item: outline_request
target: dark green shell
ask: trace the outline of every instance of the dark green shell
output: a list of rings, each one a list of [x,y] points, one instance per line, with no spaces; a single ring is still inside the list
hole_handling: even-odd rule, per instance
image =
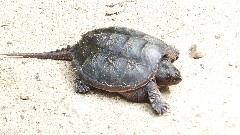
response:
[[[118,91],[126,91],[133,90],[147,84],[151,80],[153,79],[157,71],[158,64],[166,53],[166,51],[169,46],[162,41],[156,38],[139,31],[122,27],[110,27],[108,28],[98,29],[89,32],[83,35],[81,40],[73,47],[72,58],[73,56],[73,64],[81,80],[90,85],[97,88],[105,90],[114,92]]]

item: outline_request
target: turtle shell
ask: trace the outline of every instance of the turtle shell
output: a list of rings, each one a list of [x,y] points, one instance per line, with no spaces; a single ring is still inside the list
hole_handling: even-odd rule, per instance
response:
[[[158,64],[162,59],[166,52],[168,45],[162,41],[156,38],[139,31],[122,27],[111,27],[107,28],[97,29],[87,33],[83,35],[81,40],[73,47],[72,55],[73,59],[73,65],[75,68],[80,79],[84,82],[94,87],[112,92],[122,92],[136,89],[145,85],[151,80],[153,79],[157,71]]]

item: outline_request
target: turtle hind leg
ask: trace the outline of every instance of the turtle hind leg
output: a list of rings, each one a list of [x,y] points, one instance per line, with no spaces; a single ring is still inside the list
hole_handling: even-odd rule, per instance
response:
[[[161,94],[156,83],[152,81],[150,82],[146,85],[146,87],[149,99],[149,101],[152,107],[155,111],[157,114],[161,114],[162,115],[167,112],[168,112],[169,106],[162,98]]]
[[[76,78],[74,81],[75,85],[75,89],[77,93],[86,93],[90,91],[90,87],[79,79],[80,78]]]
[[[140,89],[124,92],[118,92],[118,93],[127,99],[133,102],[144,102],[144,103],[148,102],[148,94],[145,88],[147,87],[141,87],[143,88],[138,88]]]

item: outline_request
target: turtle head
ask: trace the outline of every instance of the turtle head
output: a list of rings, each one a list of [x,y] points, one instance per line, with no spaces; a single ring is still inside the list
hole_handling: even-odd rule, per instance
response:
[[[158,68],[156,75],[156,82],[159,86],[163,85],[165,86],[177,84],[180,82],[181,82],[182,78],[180,74],[180,71],[168,60],[164,59],[159,63]]]

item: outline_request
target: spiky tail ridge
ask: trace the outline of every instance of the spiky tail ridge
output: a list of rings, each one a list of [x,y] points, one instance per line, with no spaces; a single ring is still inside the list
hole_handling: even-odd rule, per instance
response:
[[[3,55],[15,57],[30,58],[45,59],[59,60],[63,60],[70,61],[73,59],[71,53],[71,48],[68,44],[67,48],[64,48],[60,50],[59,49],[55,51],[46,52],[40,53],[17,53],[1,54],[2,55]]]

